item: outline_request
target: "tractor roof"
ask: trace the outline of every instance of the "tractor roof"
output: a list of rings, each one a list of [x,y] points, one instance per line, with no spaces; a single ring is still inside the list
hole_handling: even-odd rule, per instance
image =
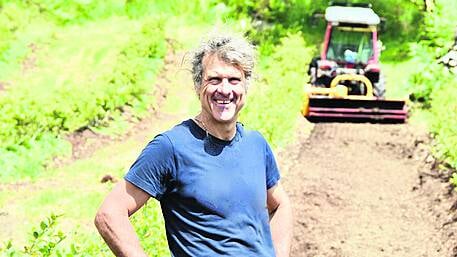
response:
[[[329,22],[353,23],[357,24],[376,25],[380,24],[380,19],[378,15],[370,8],[359,7],[337,6],[331,6],[326,9],[325,15],[325,19]]]

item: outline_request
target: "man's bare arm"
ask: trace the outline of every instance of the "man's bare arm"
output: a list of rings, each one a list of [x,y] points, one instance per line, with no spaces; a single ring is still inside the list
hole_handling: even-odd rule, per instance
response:
[[[291,243],[292,237],[292,225],[293,221],[291,205],[288,197],[286,193],[280,184],[279,184],[267,190],[267,204],[270,214],[270,226],[274,245],[276,254],[277,257],[288,257],[290,252]]]
[[[145,192],[125,180],[121,180],[114,188],[105,199],[97,213],[94,222],[99,232],[116,257],[147,257],[139,242],[138,238],[129,220],[129,216],[134,213],[146,203],[150,196]]]

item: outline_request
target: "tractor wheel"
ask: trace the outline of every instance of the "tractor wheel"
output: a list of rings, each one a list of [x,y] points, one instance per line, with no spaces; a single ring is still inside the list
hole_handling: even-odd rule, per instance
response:
[[[379,98],[384,99],[386,90],[385,87],[385,79],[383,75],[381,74],[380,73],[378,82],[374,83],[373,86],[373,92],[375,96]]]
[[[308,70],[308,74],[310,77],[310,83],[314,85],[316,84],[317,80],[317,67],[318,69],[317,61],[320,60],[320,57],[314,57],[310,63],[309,66]]]

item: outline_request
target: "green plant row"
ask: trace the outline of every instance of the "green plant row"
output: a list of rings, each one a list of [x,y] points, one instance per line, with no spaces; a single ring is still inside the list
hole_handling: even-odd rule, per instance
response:
[[[416,102],[418,107],[430,113],[429,128],[435,139],[436,144],[434,150],[436,156],[450,165],[453,169],[457,169],[457,104],[455,100],[457,96],[457,76],[449,71],[443,66],[437,63],[437,58],[445,53],[453,43],[454,30],[457,26],[457,21],[448,18],[457,15],[457,2],[449,0],[438,0],[433,7],[433,11],[428,13],[425,18],[421,35],[421,40],[417,43],[412,45],[412,51],[419,64],[418,70],[410,79],[410,83],[411,99]],[[457,187],[457,174],[455,173],[451,179],[452,183]]]
[[[422,108],[431,113],[429,123],[430,132],[433,134],[436,144],[434,148],[435,156],[451,165],[452,168],[457,169],[457,104],[455,100],[457,96],[457,89],[456,91],[457,80],[456,76],[448,71],[443,66],[436,64],[432,64],[413,76],[411,82],[412,97],[414,101],[418,103],[419,108]],[[455,174],[452,183],[457,187],[457,180]]]
[[[151,94],[154,88],[150,83],[160,67],[166,51],[166,46],[162,19],[150,18],[143,22],[141,30],[133,36],[119,52],[112,70],[107,71],[96,78],[77,82],[69,81],[56,87],[52,85],[53,81],[45,81],[45,85],[28,85],[28,87],[13,88],[0,97],[0,105],[3,109],[0,113],[0,163],[2,170],[0,177],[26,177],[36,175],[38,171],[42,169],[43,162],[57,150],[54,146],[59,145],[56,139],[59,135],[90,127],[98,127],[106,125],[112,117],[117,116],[129,105],[136,115],[147,108],[153,101]],[[37,146],[43,146],[48,145],[52,147],[41,149],[45,153],[40,156],[30,155]],[[35,162],[31,161],[29,157],[40,158]]]

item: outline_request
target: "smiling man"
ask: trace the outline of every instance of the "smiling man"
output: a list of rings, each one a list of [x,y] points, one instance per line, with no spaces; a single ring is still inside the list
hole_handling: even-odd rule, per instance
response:
[[[194,85],[201,103],[201,112],[196,116],[155,137],[145,148],[127,173],[124,180],[118,183],[102,204],[95,218],[95,223],[100,233],[116,256],[146,256],[129,221],[129,217],[145,204],[150,197],[157,199],[161,205],[171,255],[175,257],[197,256],[231,256],[235,257],[258,256],[289,256],[292,225],[292,217],[290,205],[287,195],[279,183],[280,175],[272,152],[266,140],[257,132],[245,129],[242,124],[237,123],[238,114],[244,105],[248,86],[251,79],[255,60],[255,48],[242,37],[225,35],[208,38],[193,54],[192,67]]]

